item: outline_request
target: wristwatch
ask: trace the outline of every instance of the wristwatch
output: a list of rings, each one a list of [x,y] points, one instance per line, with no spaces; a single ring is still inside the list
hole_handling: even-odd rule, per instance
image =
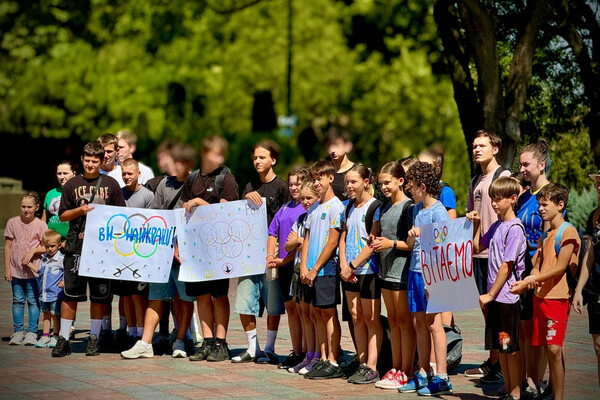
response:
[[[394,240],[393,243],[393,250],[396,250],[397,248],[397,240]]]
[[[352,263],[351,261],[348,265],[354,272],[356,269],[356,268]]]

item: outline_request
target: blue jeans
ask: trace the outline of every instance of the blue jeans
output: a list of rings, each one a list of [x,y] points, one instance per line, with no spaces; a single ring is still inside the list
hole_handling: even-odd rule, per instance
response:
[[[13,302],[12,307],[14,332],[20,332],[24,331],[24,316],[25,302],[27,302],[28,308],[28,325],[27,332],[37,333],[39,317],[38,292],[38,288],[36,279],[22,279],[13,277],[11,281],[13,296]]]

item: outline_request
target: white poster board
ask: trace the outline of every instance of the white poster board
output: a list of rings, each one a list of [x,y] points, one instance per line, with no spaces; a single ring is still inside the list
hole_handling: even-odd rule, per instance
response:
[[[266,245],[268,237],[265,198],[259,207],[248,201],[243,200],[200,206],[195,208],[192,214],[187,213],[184,209],[176,209],[176,218],[179,252],[182,263],[179,274],[179,280],[188,282],[205,281],[260,274],[266,271]]]
[[[459,218],[427,225],[421,227],[421,262],[423,278],[429,294],[427,313],[464,310],[479,307],[479,294],[473,276],[473,226],[472,222],[465,218]]]
[[[142,282],[167,282],[173,258],[174,249],[175,215],[172,210],[160,210],[111,206],[93,204],[94,209],[87,216],[79,272],[82,276]]]

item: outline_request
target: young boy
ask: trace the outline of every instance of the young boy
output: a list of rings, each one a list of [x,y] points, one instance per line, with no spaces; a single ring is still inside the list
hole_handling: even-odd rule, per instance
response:
[[[173,303],[173,312],[178,323],[176,339],[172,346],[174,358],[183,358],[187,356],[185,349],[184,341],[193,310],[194,297],[186,295],[184,283],[178,280],[180,263],[176,252],[168,283],[149,283],[148,303],[145,315],[143,332],[140,338],[131,349],[121,352],[121,356],[128,359],[147,358],[152,358],[154,354],[152,343],[154,332],[163,314],[163,306],[165,301]],[[188,145],[176,143],[171,150],[174,161],[174,169],[177,175],[168,177],[159,183],[151,206],[154,209],[170,209],[182,207],[181,197],[181,189],[184,182],[190,174],[196,160],[196,154],[194,149]],[[164,334],[168,332],[168,323]]]
[[[89,142],[84,147],[81,159],[84,170],[83,174],[72,178],[64,185],[59,212],[59,220],[64,221],[70,221],[69,231],[67,237],[67,247],[64,262],[64,293],[61,310],[60,334],[56,346],[51,353],[53,357],[62,357],[70,354],[69,335],[76,314],[78,302],[87,301],[87,291],[89,287],[91,323],[90,335],[88,339],[86,354],[91,356],[99,354],[98,339],[102,327],[103,317],[109,314],[110,296],[110,280],[80,276],[78,272],[84,234],[86,217],[94,208],[90,203],[103,204],[117,206],[126,206],[119,185],[111,176],[100,175],[100,166],[104,159],[105,149],[99,142]]]
[[[489,195],[489,187],[494,180],[501,176],[506,177],[510,176],[510,171],[501,167],[495,158],[502,146],[501,138],[491,131],[479,130],[475,134],[472,146],[473,161],[480,167],[481,173],[475,176],[470,184],[467,208],[469,212],[476,211],[480,219],[480,237],[487,233],[493,223],[498,220],[498,216],[494,210]],[[473,378],[481,378],[481,383],[496,383],[502,381],[502,375],[498,352],[492,349],[487,360],[479,366],[465,371],[465,376]],[[487,286],[488,250],[484,249],[481,253],[473,255],[473,270],[476,284],[480,295],[487,293]]]
[[[314,365],[311,371],[303,376],[310,379],[329,379],[342,377],[344,373],[337,363],[340,341],[341,327],[336,317],[339,285],[336,270],[338,261],[336,253],[341,232],[341,216],[344,211],[344,207],[341,201],[334,195],[332,184],[334,179],[335,169],[332,163],[328,161],[319,161],[311,166],[310,173],[314,181],[314,186],[319,194],[319,201],[311,206],[306,219],[305,225],[306,231],[304,240],[309,246],[302,246],[300,273],[301,281],[309,287],[309,291],[305,294],[304,301],[311,304],[316,319],[317,341],[321,355],[321,360]]]
[[[413,227],[409,232],[408,246],[414,242],[407,286],[407,292],[409,308],[413,321],[417,337],[417,345],[419,364],[419,370],[412,380],[397,389],[401,393],[418,392],[419,395],[435,395],[452,394],[452,387],[447,374],[447,348],[446,337],[441,318],[441,313],[426,314],[427,308],[427,296],[422,271],[421,262],[420,227],[436,222],[448,220],[449,216],[445,207],[436,197],[440,191],[439,177],[434,165],[418,161],[411,166],[406,175],[408,187],[416,204],[414,209],[413,220]],[[435,355],[437,374],[435,374],[430,364],[430,355],[432,347]]]
[[[197,299],[197,310],[202,330],[203,341],[200,347],[190,358],[191,361],[223,361],[229,359],[229,351],[226,339],[229,320],[230,303],[228,298],[229,284],[229,278],[202,282],[185,282],[186,293]],[[228,145],[222,137],[216,136],[211,136],[203,139],[200,153],[201,163],[200,170],[194,180],[188,179],[183,185],[181,198],[187,211],[191,213],[195,207],[222,202],[233,201],[238,199],[237,185],[234,177],[224,163]]]
[[[40,310],[43,314],[43,331],[42,336],[34,346],[39,348],[56,347],[58,333],[60,326],[60,311],[62,296],[62,289],[64,285],[63,270],[64,255],[59,250],[61,246],[61,235],[54,230],[48,229],[42,234],[42,242],[46,252],[42,257],[39,267],[34,263],[31,262],[26,265],[38,276],[38,282]],[[52,321],[53,327],[53,334],[51,339],[50,335],[50,326]]]
[[[521,303],[518,295],[510,293],[510,285],[519,280],[525,268],[525,254],[527,245],[523,227],[514,210],[521,188],[517,180],[513,178],[501,177],[490,184],[489,193],[493,208],[501,219],[494,222],[486,234],[481,238],[480,232],[481,226],[478,211],[473,211],[466,216],[474,222],[474,252],[479,252],[489,247],[487,293],[480,295],[480,307],[486,310],[486,324],[485,337],[486,349],[499,351],[499,358],[505,383],[507,399],[517,399],[521,397],[521,359],[519,343],[519,334]]]
[[[535,295],[533,301],[533,323],[532,346],[544,346],[547,356],[550,374],[550,389],[556,400],[564,400],[565,368],[564,351],[563,347],[570,307],[569,299],[572,294],[568,281],[576,273],[581,242],[576,228],[564,221],[563,213],[567,205],[569,189],[559,184],[549,183],[536,194],[542,219],[551,226],[538,242],[538,247],[533,261],[534,265],[531,274],[523,280],[512,284],[511,293],[520,294],[528,288],[535,288]],[[541,377],[532,377],[534,382],[539,382]],[[545,391],[542,397],[550,398]]]
[[[348,132],[334,128],[332,128],[327,131],[325,143],[330,158],[335,170],[334,176],[334,180],[331,186],[335,196],[343,201],[348,199],[345,186],[345,174],[356,164],[349,160],[348,155],[352,149],[353,146]]]
[[[266,273],[264,274],[240,277],[238,281],[237,294],[234,311],[240,313],[240,319],[248,340],[248,349],[231,360],[234,364],[253,361],[264,363],[276,363],[275,348],[275,342],[281,315],[285,314],[284,300],[280,288],[278,279],[267,279]],[[262,197],[266,198],[267,225],[269,225],[277,212],[290,198],[287,182],[275,174],[273,168],[278,159],[280,150],[277,144],[269,140],[262,140],[255,145],[253,151],[253,164],[257,173],[245,187],[242,197],[258,206],[262,204]],[[265,346],[265,353],[261,354],[260,347],[256,333],[256,316],[262,316],[264,305],[267,309],[267,342]]]
[[[100,169],[100,173],[108,175],[117,181],[120,187],[124,187],[120,166],[116,164],[116,160],[118,145],[118,140],[116,136],[109,133],[101,135],[98,139],[98,142],[102,145],[105,151],[104,155],[104,159]]]
[[[125,160],[133,158],[133,153],[135,152],[137,143],[137,136],[128,129],[121,129],[115,134],[118,139],[118,144],[116,157],[119,164],[122,166]],[[139,181],[140,184],[145,185],[148,181],[154,177],[153,171],[147,166],[138,161],[140,174]]]

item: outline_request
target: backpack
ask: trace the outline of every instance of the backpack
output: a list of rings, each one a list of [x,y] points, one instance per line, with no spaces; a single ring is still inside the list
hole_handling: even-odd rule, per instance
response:
[[[564,221],[557,230],[554,244],[555,254],[558,257],[561,248],[560,243],[561,245],[562,236],[564,232],[567,227],[575,227],[571,223]],[[572,273],[569,267],[565,269],[566,273],[568,286],[571,294],[574,293],[575,288],[577,285],[577,279]],[[547,232],[544,232],[542,236],[542,242],[546,242],[545,241],[547,237]]]
[[[375,199],[370,205],[366,213],[365,219],[365,223],[367,234],[370,234],[373,224],[374,217],[377,210],[382,204],[379,200]],[[345,213],[345,220],[347,221],[350,211],[356,200],[355,199],[351,199],[346,206]]]
[[[215,192],[220,199],[220,194],[222,190],[223,184],[225,177],[230,171],[228,167],[224,166],[219,173],[215,179]],[[200,170],[196,168],[186,179],[183,185],[189,185],[190,189],[193,182],[199,174]],[[173,209],[175,205],[180,198],[183,186],[169,205],[169,209]]]
[[[469,191],[470,189],[470,193],[473,193],[477,181],[482,177],[482,173],[478,173],[473,177],[471,181]],[[503,172],[509,169],[504,168],[504,166],[500,165],[495,171],[493,175],[492,182],[499,178],[502,172]]]
[[[455,325],[451,326],[443,325],[446,336],[447,344],[447,372],[451,371],[455,368],[459,366],[462,358],[462,339],[461,330]]]
[[[503,243],[505,250],[507,244],[508,236],[510,232],[510,229],[514,227],[514,226],[518,226],[522,231],[525,236],[525,230],[524,226],[520,223],[515,223],[509,227],[505,236]],[[523,279],[517,275],[516,268],[516,263],[513,263],[512,270],[513,276],[517,282]],[[520,299],[522,304],[524,304],[526,296],[527,296],[528,290],[527,290],[519,294]],[[525,237],[525,259],[527,259],[527,240]],[[526,264],[528,262],[525,260]],[[525,271],[522,272],[525,274]],[[526,268],[527,270],[527,265]]]

